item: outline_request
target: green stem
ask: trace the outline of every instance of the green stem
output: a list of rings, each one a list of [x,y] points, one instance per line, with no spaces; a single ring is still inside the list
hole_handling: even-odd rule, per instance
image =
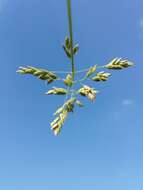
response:
[[[68,16],[69,30],[70,35],[71,49],[71,58],[72,72],[72,78],[74,81],[75,71],[74,60],[73,45],[73,36],[72,25],[72,21],[71,6],[71,0],[67,0],[67,4]]]

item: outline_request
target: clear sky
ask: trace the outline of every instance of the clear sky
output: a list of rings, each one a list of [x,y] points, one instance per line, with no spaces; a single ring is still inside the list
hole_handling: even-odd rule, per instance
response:
[[[49,123],[53,120],[53,113],[59,105],[63,103],[63,98],[45,96],[44,93],[52,86],[46,86],[44,82],[40,81],[35,78],[27,76],[20,76],[16,72],[19,66],[25,66],[29,65],[37,67],[46,68],[50,70],[70,70],[70,64],[61,48],[61,44],[67,34],[67,21],[66,0],[0,0],[0,84],[1,88],[0,97],[0,190],[88,190],[143,190],[143,86],[143,0],[77,0],[72,0],[74,37],[75,41],[80,44],[80,49],[79,53],[76,57],[76,69],[82,69],[95,64],[103,65],[115,57],[120,57],[127,58],[135,63],[134,67],[121,71],[115,71],[110,79],[107,83],[97,85],[93,83],[100,92],[97,97],[97,101],[93,104],[85,100],[85,106],[83,109],[77,108],[74,114],[70,116],[64,126],[60,136],[55,137],[50,129]]]

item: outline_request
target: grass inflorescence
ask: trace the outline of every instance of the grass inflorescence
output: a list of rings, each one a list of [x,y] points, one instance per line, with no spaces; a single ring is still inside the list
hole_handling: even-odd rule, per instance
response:
[[[58,108],[54,114],[55,118],[53,122],[51,122],[51,128],[56,136],[57,135],[59,134],[64,123],[68,116],[68,114],[72,113],[74,110],[75,106],[83,107],[83,103],[79,100],[79,96],[82,96],[88,98],[93,103],[96,99],[96,95],[97,97],[98,90],[93,87],[86,84],[86,80],[90,80],[93,82],[104,82],[108,80],[111,75],[111,73],[109,73],[109,70],[121,70],[129,67],[133,65],[133,63],[132,62],[125,59],[119,58],[115,58],[108,63],[102,66],[94,65],[86,69],[80,71],[76,71],[75,69],[74,56],[78,53],[79,47],[78,43],[74,45],[73,40],[72,22],[71,5],[71,1],[67,0],[68,19],[69,27],[69,37],[67,36],[64,41],[62,45],[63,51],[64,49],[65,54],[70,61],[71,63],[71,70],[70,72],[58,71],[51,71],[39,68],[31,67],[32,66],[24,67],[19,67],[18,73],[21,74],[26,75],[26,74],[35,76],[36,77],[41,80],[46,81],[47,84],[50,84],[57,80],[65,84],[65,88],[57,87],[53,87],[46,92],[46,95],[58,95],[65,96],[65,100],[62,106]],[[75,79],[76,74],[77,75],[81,73],[85,74],[84,75],[84,76],[78,80]],[[75,87],[75,83],[78,83],[81,87],[77,89]],[[64,78],[60,76],[59,77],[60,73],[65,74]],[[99,68],[104,70],[99,72],[98,70]],[[84,80],[84,84],[82,83]]]

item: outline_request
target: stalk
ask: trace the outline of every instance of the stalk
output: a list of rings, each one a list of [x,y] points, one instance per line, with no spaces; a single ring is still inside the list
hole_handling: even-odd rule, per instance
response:
[[[75,71],[74,59],[73,46],[73,37],[72,24],[72,20],[71,5],[71,0],[67,0],[67,5],[68,17],[69,31],[70,36],[71,48],[71,59],[72,73],[72,78],[74,81]]]

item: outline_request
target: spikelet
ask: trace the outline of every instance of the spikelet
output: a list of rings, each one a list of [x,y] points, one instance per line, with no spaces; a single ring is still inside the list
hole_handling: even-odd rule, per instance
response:
[[[62,113],[64,109],[64,105],[60,107],[59,107],[54,114],[55,115],[57,115],[61,113],[61,111]]]
[[[133,65],[133,63],[127,60],[125,60],[121,58],[116,58],[112,60],[109,64],[105,65],[105,68],[110,69],[118,70],[122,69],[127,68]]]
[[[98,91],[97,91],[93,88],[90,87],[86,85],[84,85],[83,88],[79,89],[79,91],[78,91],[80,95],[85,96],[86,96],[89,100],[94,101],[96,97],[96,95]]]
[[[58,108],[56,112],[55,111],[54,115],[58,115],[56,119],[51,123],[51,128],[54,132],[55,135],[58,135],[59,134],[64,123],[67,117],[69,112],[73,112],[74,106],[74,104],[76,100],[76,98],[72,98],[68,100],[67,100],[62,107]]]
[[[69,112],[73,112],[74,106],[74,104],[76,100],[76,98],[70,98],[70,99],[66,101],[64,105],[66,110]]]
[[[51,124],[51,128],[56,136],[57,135],[59,134],[64,123],[67,117],[68,113],[64,108],[63,110],[59,115]]]
[[[66,80],[65,78],[64,82],[67,86],[71,87],[73,83],[72,77],[69,73],[66,77]]]
[[[65,51],[66,54],[68,58],[71,58],[71,54],[70,50],[67,49],[64,44],[62,46],[64,51]]]
[[[56,76],[53,72],[46,70],[37,68],[29,66],[27,67],[19,67],[19,70],[17,72],[20,74],[30,74],[38,78],[39,79],[47,81],[49,83],[53,82],[54,80],[58,79],[57,74]]]
[[[68,36],[67,38],[66,36],[64,44],[62,44],[63,49],[66,54],[68,58],[71,58],[72,54],[71,56],[71,42]]]
[[[45,93],[48,95],[53,95],[51,94],[58,95],[63,95],[67,94],[68,91],[67,90],[63,88],[59,88],[53,87],[53,89],[48,91],[48,92]]]
[[[71,42],[68,36],[67,38],[66,36],[65,41],[65,47],[68,49],[72,48],[71,47]]]
[[[91,67],[90,67],[87,72],[86,75],[86,77],[90,77],[96,70],[97,66],[96,65]]]
[[[58,108],[54,114],[55,115],[57,115],[61,113],[61,111],[62,113],[64,109],[68,111],[69,112],[73,112],[74,104],[76,100],[76,98],[72,98],[68,100],[59,108]]]
[[[98,73],[97,72],[96,76],[92,77],[91,79],[94,81],[98,82],[103,81],[107,81],[110,75],[111,77],[111,74],[110,73],[106,73],[103,71]]]
[[[72,57],[72,53],[71,49],[72,51],[71,46],[71,42],[68,36],[67,38],[66,36],[64,44],[62,44],[63,49],[65,52],[68,58],[71,58]],[[78,51],[79,49],[79,45],[77,43],[73,48],[73,52],[74,56]]]

